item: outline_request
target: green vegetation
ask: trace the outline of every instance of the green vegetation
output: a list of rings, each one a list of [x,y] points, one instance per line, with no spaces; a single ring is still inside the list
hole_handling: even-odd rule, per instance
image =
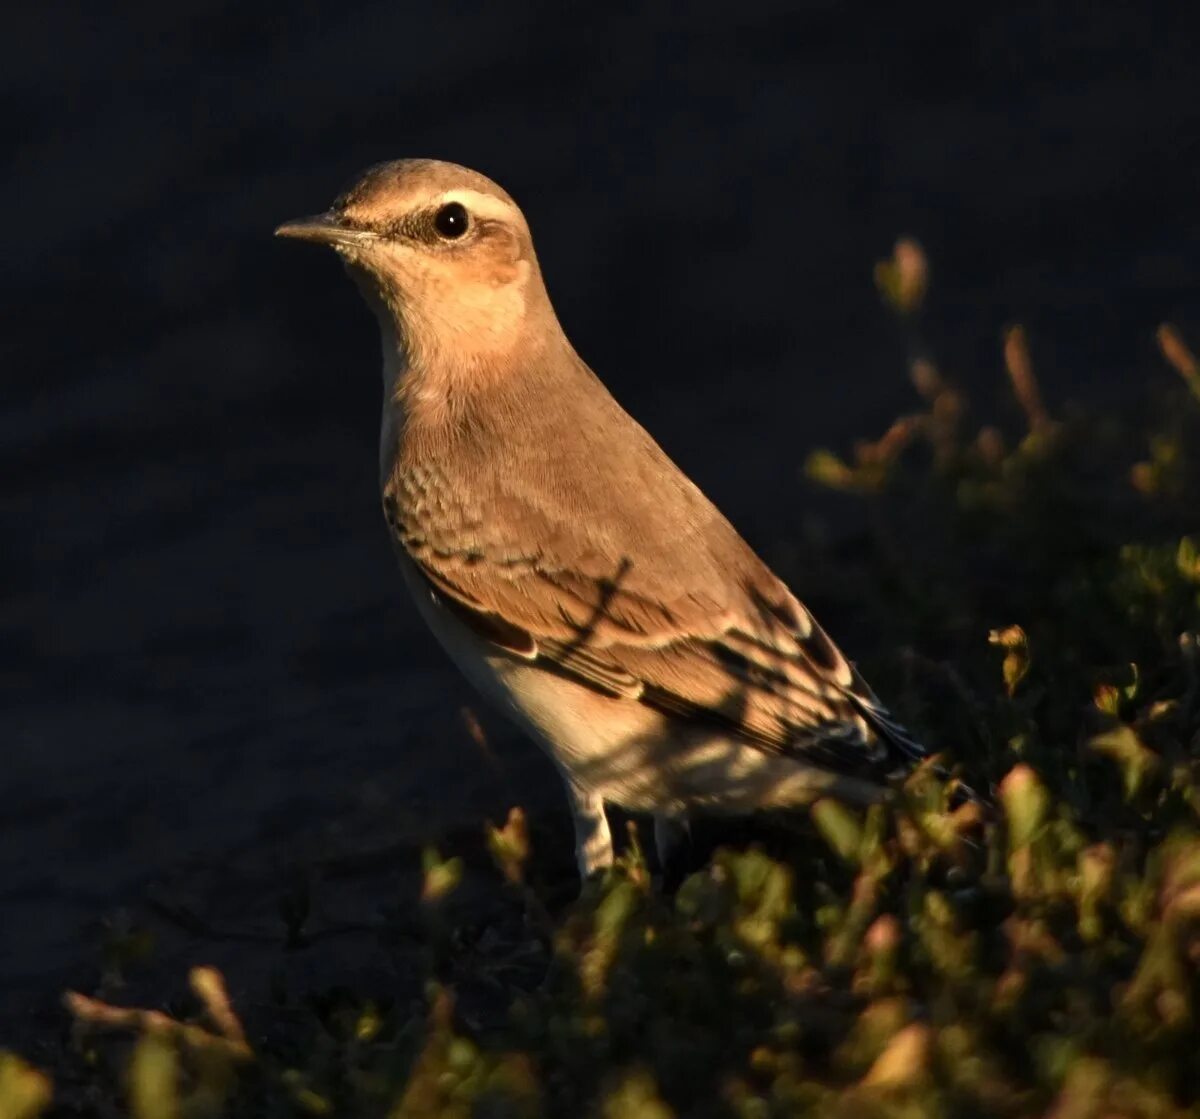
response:
[[[845,458],[819,451],[806,466],[813,484],[843,492],[866,529],[857,538],[809,542],[786,575],[832,617],[851,616],[880,642],[866,672],[902,715],[993,805],[960,804],[930,765],[912,774],[891,806],[860,813],[828,801],[755,843],[722,847],[671,896],[655,888],[636,841],[617,870],[568,905],[550,903],[538,882],[539,853],[518,810],[487,838],[495,867],[488,937],[465,928],[461,861],[427,852],[424,896],[411,900],[428,978],[425,1012],[414,1018],[363,990],[311,1002],[308,1014],[248,1040],[215,971],[193,972],[194,1003],[171,1015],[71,998],[77,1025],[65,1065],[92,1090],[61,1096],[65,1109],[156,1118],[217,1115],[736,1117],[836,1116],[888,1119],[1033,1115],[1064,1119],[1200,1115],[1200,370],[1177,333],[1161,329],[1162,378],[1138,418],[1080,413],[1058,416],[1041,399],[1024,331],[1008,330],[1002,349],[1023,434],[1014,442],[972,419],[967,400],[936,367],[918,331],[926,268],[918,248],[905,242],[877,277],[905,333],[920,409]],[[13,1057],[0,1059],[0,1117],[36,1116],[47,1103],[49,1082]]]

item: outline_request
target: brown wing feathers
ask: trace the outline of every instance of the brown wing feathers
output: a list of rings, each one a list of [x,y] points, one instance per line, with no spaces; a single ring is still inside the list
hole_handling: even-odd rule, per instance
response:
[[[523,658],[542,660],[547,666],[611,696],[638,701],[689,720],[708,723],[766,750],[809,753],[840,769],[859,770],[885,763],[891,744],[908,757],[922,753],[884,711],[830,639],[794,599],[766,610],[758,597],[742,628],[731,627],[709,635],[682,635],[658,641],[658,632],[670,628],[671,610],[645,601],[614,581],[589,593],[579,576],[555,577],[527,568],[511,574],[502,593],[489,581],[489,598],[511,607],[503,613],[542,622],[537,633],[488,608],[470,590],[471,566],[440,572],[426,555],[419,564],[434,588],[458,616],[482,637]],[[534,605],[546,598],[525,581],[544,579],[553,585],[552,601],[569,603],[553,619]]]

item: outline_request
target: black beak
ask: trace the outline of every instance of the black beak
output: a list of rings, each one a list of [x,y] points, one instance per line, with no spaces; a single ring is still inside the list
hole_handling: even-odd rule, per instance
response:
[[[285,237],[332,245],[336,247],[342,245],[359,245],[376,238],[374,233],[349,227],[338,213],[331,212],[286,222],[275,230],[275,236]]]

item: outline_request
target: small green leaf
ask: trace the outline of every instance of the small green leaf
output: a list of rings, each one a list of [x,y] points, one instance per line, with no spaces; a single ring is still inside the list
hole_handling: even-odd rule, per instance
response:
[[[1021,626],[1013,625],[1002,629],[990,631],[988,639],[989,643],[1003,648],[1006,652],[1002,666],[1002,672],[1007,694],[1011,698],[1019,685],[1028,673],[1032,659],[1026,635]]]
[[[856,863],[862,840],[862,833],[860,821],[849,809],[839,802],[823,798],[812,807],[812,817],[821,835],[838,856],[848,863]]]

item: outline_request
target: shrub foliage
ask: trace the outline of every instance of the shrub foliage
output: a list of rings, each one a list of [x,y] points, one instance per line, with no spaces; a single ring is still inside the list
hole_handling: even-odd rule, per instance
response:
[[[936,365],[919,331],[927,274],[919,247],[904,241],[876,277],[904,332],[918,407],[846,456],[820,450],[805,465],[810,484],[846,495],[863,530],[853,537],[810,540],[783,574],[881,640],[867,668],[902,716],[941,753],[898,788],[895,803],[861,813],[828,801],[756,841],[722,846],[673,891],[659,889],[634,837],[619,867],[565,906],[547,900],[521,812],[488,834],[496,885],[487,936],[466,928],[456,902],[462,863],[427,852],[424,895],[414,899],[428,971],[426,1010],[414,1020],[363,991],[343,994],[278,1041],[269,1026],[249,1042],[215,971],[192,974],[198,1009],[175,1016],[72,998],[78,1055],[126,1037],[117,1058],[88,1065],[110,1107],[138,1115],[645,1116],[1051,1117],[1055,1118],[1200,1116],[1200,651],[1200,371],[1176,330],[1159,329],[1162,375],[1131,415],[1052,411],[1042,400],[1025,332],[1010,328],[1001,349],[1014,400],[1015,437],[973,418],[969,400]],[[49,1082],[11,1056],[0,1062],[0,1115],[34,1115],[47,1105]],[[960,779],[980,793],[976,801],[955,792]]]

